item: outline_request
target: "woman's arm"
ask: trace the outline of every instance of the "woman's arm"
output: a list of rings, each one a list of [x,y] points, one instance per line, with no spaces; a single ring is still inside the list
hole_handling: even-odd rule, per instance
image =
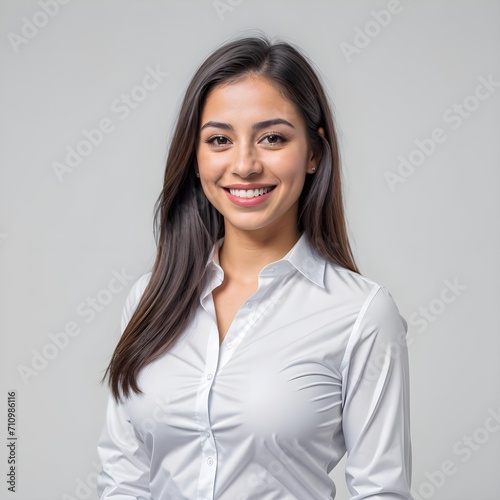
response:
[[[411,500],[411,468],[412,464],[410,426],[409,369],[406,336],[408,326],[387,289],[382,287],[374,289],[365,302],[354,327],[343,361],[343,429],[347,452],[346,481],[353,500]]]
[[[140,437],[136,434],[128,416],[125,405],[116,402],[110,394],[107,407],[106,420],[98,444],[98,451],[102,464],[102,470],[99,475],[97,491],[100,500],[150,500],[149,478],[150,460]],[[151,273],[144,275],[135,282],[128,295],[123,310],[121,321],[122,334],[131,317],[138,303]]]
[[[123,405],[117,403],[110,397],[107,410],[106,423],[101,434],[98,444],[98,451],[102,464],[102,470],[99,475],[97,490],[99,500],[117,499],[122,500],[150,500],[149,477],[149,458],[145,450],[143,442],[136,435]]]

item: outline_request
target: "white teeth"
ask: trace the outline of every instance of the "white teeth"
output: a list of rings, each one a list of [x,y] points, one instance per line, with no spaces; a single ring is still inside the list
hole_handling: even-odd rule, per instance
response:
[[[230,193],[234,196],[242,198],[252,198],[256,197],[261,196],[269,192],[273,188],[269,187],[265,187],[267,188],[256,189],[244,190],[233,189],[229,189]]]

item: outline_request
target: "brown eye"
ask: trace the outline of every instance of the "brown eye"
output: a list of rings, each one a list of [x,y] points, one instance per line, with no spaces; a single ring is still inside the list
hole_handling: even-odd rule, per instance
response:
[[[215,146],[224,146],[229,144],[230,142],[227,137],[223,136],[213,136],[204,141],[208,144]]]
[[[262,139],[264,141],[268,144],[271,145],[278,145],[278,144],[286,142],[286,139],[282,136],[278,134],[269,134]]]

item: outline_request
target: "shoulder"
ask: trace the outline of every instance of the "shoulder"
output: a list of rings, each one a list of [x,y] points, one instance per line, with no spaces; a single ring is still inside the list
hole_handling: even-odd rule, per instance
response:
[[[365,301],[370,299],[379,289],[384,288],[381,284],[367,277],[333,262],[326,261],[325,267],[324,282],[325,288],[331,293],[335,294],[336,296],[341,295],[346,301],[351,303],[360,307]]]
[[[370,279],[349,270],[336,270],[349,285],[343,292],[350,291],[354,296],[355,310],[349,309],[352,313],[352,321],[343,359],[341,363],[341,372],[350,364],[352,357],[357,352],[356,356],[364,358],[366,354],[366,350],[374,352],[399,352],[406,347],[406,337],[408,330],[408,323],[401,313],[393,296],[386,287]]]
[[[295,266],[322,288],[322,295],[328,304],[340,306],[345,314],[358,322],[369,313],[382,319],[398,312],[394,299],[386,287],[382,284],[366,276],[345,267],[340,264],[330,260],[316,251],[308,239],[304,237],[304,242],[297,253]]]
[[[340,294],[345,303],[350,303],[356,318],[352,331],[353,340],[360,335],[360,331],[373,333],[377,331],[379,335],[386,335],[390,336],[402,331],[406,332],[408,327],[407,322],[401,314],[394,298],[386,286],[365,276],[333,263],[328,263],[325,272],[325,285],[330,289],[335,291],[336,295]]]

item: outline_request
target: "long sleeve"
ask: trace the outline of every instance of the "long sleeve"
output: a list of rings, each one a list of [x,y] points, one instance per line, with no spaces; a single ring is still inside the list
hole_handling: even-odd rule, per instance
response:
[[[135,432],[128,415],[125,405],[117,403],[110,394],[108,401],[105,425],[102,430],[97,447],[102,466],[97,485],[97,492],[100,500],[149,500],[151,496],[149,486],[150,470],[150,460],[142,442]],[[148,275],[143,275],[133,286],[126,300],[121,319],[121,332],[123,332],[133,313],[147,282]]]
[[[406,336],[408,325],[400,314],[390,293],[383,287],[375,287],[364,303],[353,329],[345,354],[342,366],[343,386],[343,431],[347,451],[346,472],[346,482],[353,500],[411,500],[411,468],[412,464],[410,426],[409,370]]]

